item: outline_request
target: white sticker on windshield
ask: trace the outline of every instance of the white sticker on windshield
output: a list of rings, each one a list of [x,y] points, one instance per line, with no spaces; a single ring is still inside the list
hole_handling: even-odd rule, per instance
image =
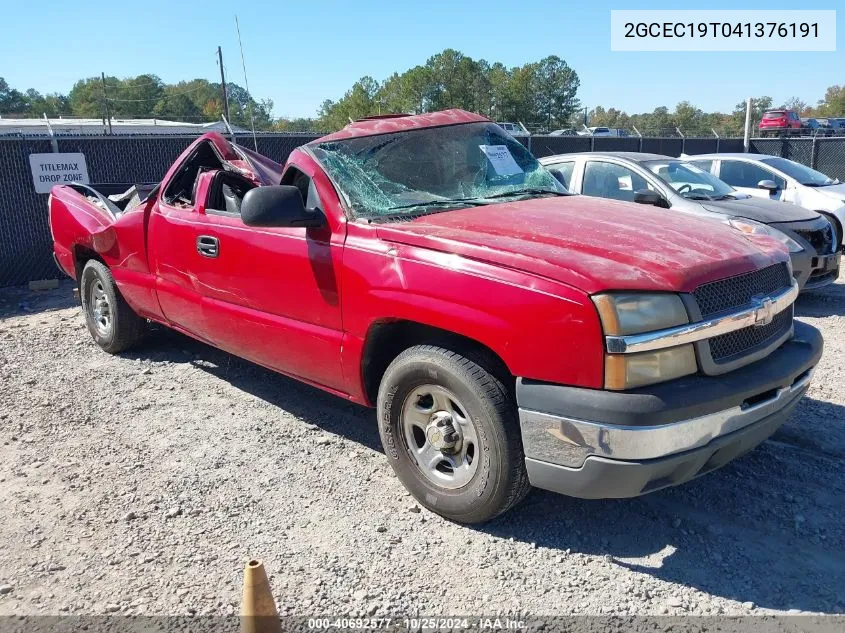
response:
[[[509,176],[517,174],[524,173],[520,167],[516,162],[508,149],[506,145],[479,145],[480,148],[487,157],[497,174],[501,176]]]

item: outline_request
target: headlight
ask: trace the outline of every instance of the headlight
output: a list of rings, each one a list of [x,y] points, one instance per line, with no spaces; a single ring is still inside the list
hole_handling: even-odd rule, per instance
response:
[[[766,235],[775,239],[786,245],[791,253],[800,252],[804,250],[800,244],[782,232],[770,226],[754,221],[743,218],[730,218],[724,222],[742,232],[747,234],[758,235]]]
[[[593,299],[598,311],[605,336],[621,336],[637,334],[673,327],[689,323],[689,317],[679,296],[675,294],[616,293],[596,295]],[[605,388],[613,390],[630,389],[669,380],[697,372],[697,364],[693,344],[688,344],[677,347],[632,354],[605,354]]]
[[[689,323],[687,312],[679,296],[675,294],[616,293],[596,295],[593,299],[599,313],[605,335],[618,336],[642,333]]]

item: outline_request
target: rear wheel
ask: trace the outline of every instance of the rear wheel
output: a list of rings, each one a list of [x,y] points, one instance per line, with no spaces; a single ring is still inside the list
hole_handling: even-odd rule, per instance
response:
[[[110,353],[117,353],[130,348],[141,338],[146,322],[132,310],[120,293],[109,268],[97,260],[89,260],[85,265],[80,277],[80,294],[89,332],[100,347]]]
[[[522,499],[530,489],[526,473],[515,404],[512,397],[500,380],[476,363],[452,351],[434,346],[422,345],[407,349],[390,364],[381,382],[378,398],[379,431],[388,460],[397,476],[421,505],[452,520],[468,523],[485,522],[508,510]]]

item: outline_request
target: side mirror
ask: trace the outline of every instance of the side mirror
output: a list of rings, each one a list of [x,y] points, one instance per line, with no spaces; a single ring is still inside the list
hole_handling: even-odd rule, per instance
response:
[[[635,203],[651,205],[663,208],[669,208],[669,203],[661,194],[655,191],[647,189],[642,189],[634,192],[634,198],[633,200]]]
[[[773,193],[779,190],[778,185],[774,181],[770,180],[762,180],[757,183],[757,188],[766,190]]]
[[[241,206],[241,219],[247,226],[262,227],[293,227],[316,228],[324,225],[324,216],[318,211],[306,211],[300,191],[297,187],[285,185],[255,187],[247,192],[243,199]]]

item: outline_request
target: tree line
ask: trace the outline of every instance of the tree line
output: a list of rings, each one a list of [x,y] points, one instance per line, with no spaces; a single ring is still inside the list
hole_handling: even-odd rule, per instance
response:
[[[604,126],[657,135],[676,134],[677,128],[686,135],[738,136],[744,131],[745,101],[740,102],[729,112],[706,112],[689,101],[681,101],[672,109],[662,105],[651,112],[630,114],[615,107],[596,106],[583,109],[578,97],[580,78],[564,59],[554,56],[513,67],[472,58],[451,48],[430,57],[425,63],[379,81],[367,75],[358,80],[337,100],[325,99],[314,117],[274,118],[271,99],[256,99],[236,83],[227,83],[231,123],[246,127],[250,125],[249,108],[254,112],[256,129],[301,132],[330,132],[345,126],[350,120],[390,112],[418,113],[456,107],[484,114],[493,120],[520,122],[533,132],[548,132],[562,128],[580,129],[584,126]],[[221,84],[199,79],[168,84],[152,73],[121,79],[113,76],[84,78],[76,82],[67,95],[56,93],[43,95],[33,89],[22,91],[12,88],[0,77],[0,115],[105,117],[107,112],[116,117],[156,118],[202,122],[219,121],[223,110]],[[807,117],[845,116],[845,84],[828,87],[823,99],[813,106],[795,97],[776,105],[770,96],[753,98],[752,123],[756,126],[764,111],[777,106],[794,110]]]
[[[40,118],[45,114],[49,117],[71,116],[90,118],[120,117],[137,118],[156,118],[194,122],[219,121],[224,111],[221,85],[200,78],[168,85],[154,74],[144,74],[122,79],[113,76],[93,77],[78,80],[67,95],[56,93],[43,95],[34,89],[22,91],[10,87],[4,78],[0,77],[0,115],[12,114]],[[272,101],[268,99],[257,101],[242,87],[234,83],[226,82],[231,123],[249,128],[251,106],[257,129],[272,129]]]
[[[686,135],[696,134],[711,135],[714,131],[721,136],[743,136],[746,113],[746,101],[740,101],[730,113],[705,112],[688,101],[681,101],[672,112],[666,107],[659,107],[648,113],[630,115],[625,112],[612,107],[607,109],[599,106],[590,111],[588,117],[590,126],[601,126],[631,130],[635,128],[644,134],[648,133],[658,135],[672,134],[679,130]],[[784,109],[797,111],[801,117],[845,117],[845,85],[834,85],[827,89],[824,97],[814,107],[794,96],[780,104],[776,104],[770,96],[763,96],[752,98],[751,121],[755,130],[765,111],[773,109]]]
[[[552,129],[565,124],[581,107],[576,95],[580,84],[577,73],[563,60],[554,55],[520,66],[509,68],[499,62],[491,63],[483,59],[476,60],[453,49],[447,49],[427,59],[426,64],[416,66],[402,73],[395,73],[380,83],[369,76],[362,77],[337,101],[327,100],[322,103],[314,124],[326,130],[334,130],[344,126],[351,119],[388,112],[426,112],[452,108],[459,108],[483,114],[495,120],[506,121],[521,121],[528,126]]]

